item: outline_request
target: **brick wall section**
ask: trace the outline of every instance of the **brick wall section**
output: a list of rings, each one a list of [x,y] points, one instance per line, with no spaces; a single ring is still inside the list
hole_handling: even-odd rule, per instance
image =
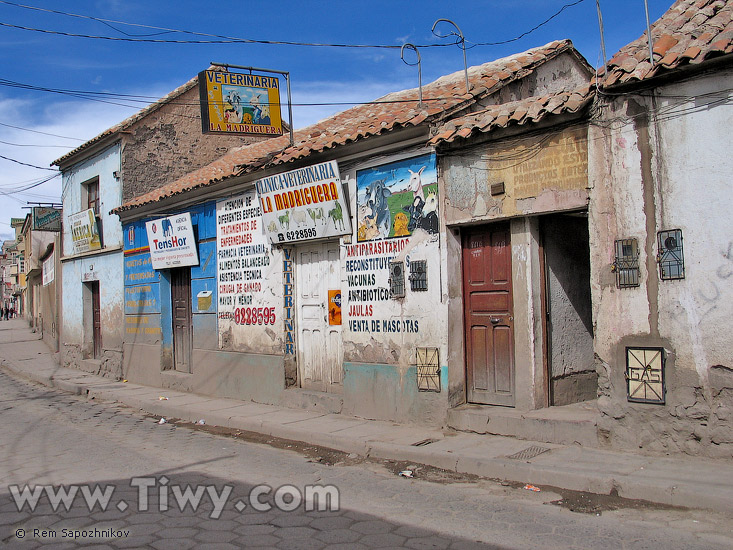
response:
[[[234,147],[254,143],[266,138],[254,136],[230,136],[215,134],[202,134],[199,104],[199,86],[194,86],[183,94],[133,124],[123,132],[121,163],[123,203],[176,180],[182,176],[212,162]]]

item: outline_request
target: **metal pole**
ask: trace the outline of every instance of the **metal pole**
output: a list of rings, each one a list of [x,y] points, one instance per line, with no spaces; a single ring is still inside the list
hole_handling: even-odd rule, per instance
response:
[[[404,58],[404,50],[407,46],[407,48],[412,49],[416,52],[417,58],[419,89],[419,102],[418,107],[421,108],[423,107],[423,103],[421,72],[421,60],[419,52],[417,48],[414,44],[409,43],[405,43],[401,49],[401,57],[403,61],[408,65],[415,65],[406,62]]]
[[[653,50],[653,41],[651,33],[651,28],[649,16],[648,1],[644,0],[645,10],[646,14],[647,32],[649,50],[649,54],[650,64],[654,67]]]
[[[449,19],[442,18],[437,20],[436,20],[432,27],[432,33],[437,36],[441,38],[445,38],[452,35],[456,36],[460,36],[460,41],[463,52],[464,68],[464,72],[466,89],[466,93],[469,93],[470,89],[467,71],[466,51],[465,44],[465,38],[462,32],[456,23]],[[442,35],[435,33],[435,28],[439,22],[443,22],[447,22],[451,24],[457,29],[458,33],[452,32],[447,35]]]
[[[598,19],[599,23],[600,37],[601,47],[603,59],[604,67],[605,68],[607,61],[606,51],[605,46],[604,29],[601,8],[600,4],[600,0],[596,0]]]
[[[289,72],[284,73],[286,81],[287,86],[288,100],[288,110],[290,133],[290,147],[294,146],[294,133],[293,124],[292,107],[291,94],[290,79]]]

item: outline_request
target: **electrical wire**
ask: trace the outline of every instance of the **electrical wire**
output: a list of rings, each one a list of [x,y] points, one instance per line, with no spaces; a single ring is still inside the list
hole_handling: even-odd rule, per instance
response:
[[[92,20],[103,24],[126,36],[124,37],[114,37],[95,35],[88,35],[19,26],[1,22],[0,25],[24,30],[75,37],[117,41],[159,43],[192,44],[217,44],[240,43],[270,45],[280,45],[318,47],[353,48],[401,49],[403,45],[379,44],[314,43],[308,42],[267,40],[242,38],[187,30],[174,29],[107,19],[26,5],[4,0],[0,0],[0,3],[16,7],[71,17]],[[587,0],[577,0],[563,6],[548,18],[526,31],[512,38],[495,42],[472,43],[471,48],[478,46],[493,46],[511,43],[519,40],[541,28],[563,13],[567,9],[582,3]],[[142,36],[154,36],[158,34],[170,34],[177,33],[195,36],[209,37],[216,40],[170,40],[146,38],[138,38]],[[148,35],[131,35],[113,26],[113,24],[124,25],[149,29],[162,32]],[[455,44],[437,43],[416,45],[420,48],[430,48],[451,46]]]
[[[40,131],[22,127],[0,122],[0,126],[2,126],[20,130],[38,134],[65,139],[75,140],[82,142],[86,142],[87,140],[80,138],[59,135]]]
[[[21,144],[4,141],[0,140],[0,144],[19,147],[47,148],[64,148],[68,149],[69,146],[65,145],[50,145],[28,144]]]
[[[56,172],[57,170],[56,169],[43,167],[38,166],[26,163],[7,157],[0,155],[0,159],[6,160],[12,162],[25,166],[34,168],[42,170],[47,170]]]
[[[564,11],[569,8],[581,4],[587,0],[577,0],[575,1],[564,5],[556,12],[542,22],[528,30],[513,38],[505,40],[493,42],[473,42],[469,49],[478,46],[494,46],[508,44],[517,41],[544,26],[560,15]]]

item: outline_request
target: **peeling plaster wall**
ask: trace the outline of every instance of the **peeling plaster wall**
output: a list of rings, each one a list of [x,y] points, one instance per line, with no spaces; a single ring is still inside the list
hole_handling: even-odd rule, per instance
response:
[[[584,65],[574,56],[566,53],[537,67],[534,71],[517,82],[501,89],[490,98],[489,104],[498,104],[510,102],[529,97],[549,95],[581,87],[587,84],[589,76],[588,67]]]
[[[444,423],[448,402],[446,357],[447,353],[447,282],[444,276],[446,262],[444,230],[442,226],[435,235],[418,228],[409,236],[358,242],[357,174],[361,171],[425,154],[425,149],[375,159],[341,170],[342,181],[348,182],[353,233],[347,240],[352,243],[342,247],[341,270],[344,368],[344,413],[365,417],[439,425]],[[441,392],[418,392],[416,364],[418,347],[438,348]],[[405,298],[389,298],[389,264],[392,260],[405,262]],[[427,261],[428,291],[412,291],[409,279],[409,263],[418,260]],[[367,289],[386,291],[386,298],[373,300],[350,300],[350,290],[359,291]],[[360,269],[364,261],[378,262],[376,266],[368,269]],[[436,183],[423,181],[424,187]],[[439,207],[438,218],[442,218]]]
[[[62,281],[61,342],[62,362],[66,365],[80,366],[84,369],[116,377],[121,373],[122,357],[123,325],[120,321],[123,315],[123,286],[122,239],[121,225],[116,215],[110,215],[109,211],[121,204],[120,182],[112,174],[119,169],[119,145],[115,144],[89,159],[65,171],[63,177],[63,213],[64,217],[61,277]],[[102,220],[104,250],[82,254],[75,254],[69,229],[68,216],[86,209],[87,205],[82,203],[82,184],[96,177],[99,177],[100,207],[100,216]],[[89,360],[90,322],[86,318],[91,314],[84,298],[84,281],[99,281],[101,306],[102,346],[102,357],[96,361]]]
[[[446,152],[441,158],[442,173],[441,182],[446,223],[450,227],[447,265],[450,296],[448,316],[450,329],[449,372],[451,400],[453,406],[465,401],[465,335],[457,327],[464,327],[460,226],[511,219],[515,368],[515,407],[519,410],[531,410],[547,405],[543,353],[541,282],[539,247],[541,234],[537,215],[553,212],[585,209],[588,203],[587,158],[587,127],[581,126],[534,136],[514,138],[486,144],[470,144],[465,148]],[[503,183],[505,192],[491,195],[491,185]]]
[[[199,86],[195,86],[135,123],[124,133],[122,154],[121,169],[124,176],[123,199],[127,201],[133,198],[154,190],[220,158],[231,148],[253,143],[267,138],[213,134],[202,134],[199,104]]]
[[[592,127],[590,153],[592,285],[602,420],[598,429],[609,445],[730,458],[733,454],[733,355],[730,350],[730,322],[733,299],[733,220],[730,215],[733,204],[729,180],[733,167],[729,136],[733,117],[727,104],[715,105],[719,98],[708,94],[733,88],[733,71],[726,71],[654,90],[657,97],[630,96],[607,101],[600,125]],[[667,353],[665,405],[628,403],[624,378],[626,346],[662,346]],[[685,279],[673,281],[661,280],[657,263],[657,231],[681,228],[684,241]],[[613,271],[614,239],[638,238],[641,286],[629,289],[617,289]],[[656,119],[648,114],[656,110],[662,115]]]

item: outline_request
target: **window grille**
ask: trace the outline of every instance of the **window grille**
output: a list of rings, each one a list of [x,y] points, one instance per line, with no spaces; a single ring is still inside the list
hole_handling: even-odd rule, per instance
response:
[[[418,391],[426,391],[441,392],[439,352],[438,348],[421,348],[416,348]]]
[[[404,297],[406,292],[405,285],[404,262],[400,261],[390,263],[390,274],[389,278],[390,292],[392,298],[399,298]]]
[[[427,261],[425,260],[410,261],[410,276],[409,276],[411,291],[428,291],[427,280]]]
[[[633,238],[629,239],[615,240],[615,260],[613,268],[616,273],[618,288],[630,288],[639,286],[639,256],[637,239]]]
[[[667,280],[685,279],[685,273],[682,232],[678,229],[661,231],[658,234],[658,258],[661,280]]]

